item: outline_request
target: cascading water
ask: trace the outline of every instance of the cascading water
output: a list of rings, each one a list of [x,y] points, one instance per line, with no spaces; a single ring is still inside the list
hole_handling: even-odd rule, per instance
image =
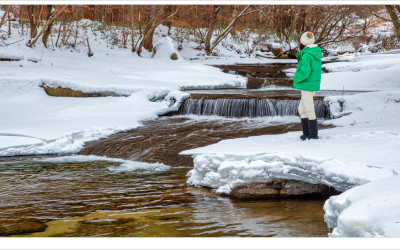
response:
[[[299,100],[286,100],[264,99],[186,99],[183,103],[178,111],[178,114],[185,115],[189,114],[202,115],[214,115],[228,117],[251,117],[274,116],[294,116],[298,115],[298,110]],[[315,100],[314,103],[317,118],[330,118],[329,105],[322,100]]]

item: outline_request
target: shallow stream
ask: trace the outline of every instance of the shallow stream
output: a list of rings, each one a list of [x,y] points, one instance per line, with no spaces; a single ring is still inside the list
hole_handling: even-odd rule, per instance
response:
[[[0,235],[33,236],[201,236],[280,236],[284,237],[299,236],[326,236],[328,232],[323,216],[323,200],[304,201],[300,200],[238,201],[216,195],[206,189],[190,187],[186,185],[186,173],[192,168],[184,167],[174,167],[164,172],[147,173],[121,168],[120,164],[101,161],[74,163],[52,161],[53,156],[46,157],[16,157],[0,159]]]

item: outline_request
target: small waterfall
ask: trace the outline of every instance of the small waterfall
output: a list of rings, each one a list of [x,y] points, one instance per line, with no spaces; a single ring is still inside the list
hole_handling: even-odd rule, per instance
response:
[[[186,99],[176,113],[184,115],[190,114],[201,115],[214,115],[228,117],[251,117],[274,116],[294,116],[298,115],[298,110],[299,100],[286,100],[264,99],[190,99]],[[315,109],[317,118],[330,118],[329,105],[322,100],[314,100]]]

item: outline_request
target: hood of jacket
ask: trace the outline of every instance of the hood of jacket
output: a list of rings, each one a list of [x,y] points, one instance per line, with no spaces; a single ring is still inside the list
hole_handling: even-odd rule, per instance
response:
[[[296,57],[298,60],[299,61],[302,57],[306,53],[310,55],[316,59],[320,60],[322,57],[322,51],[320,47],[306,47],[300,51],[297,54],[296,52]]]

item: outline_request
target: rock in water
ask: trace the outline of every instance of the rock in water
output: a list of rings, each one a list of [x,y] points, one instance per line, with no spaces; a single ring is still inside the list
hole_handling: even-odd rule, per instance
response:
[[[252,183],[236,187],[232,191],[228,196],[240,199],[257,199],[280,198],[318,198],[327,197],[340,193],[333,188],[320,184],[313,184],[301,181],[293,180],[281,179],[277,179],[266,183]]]

